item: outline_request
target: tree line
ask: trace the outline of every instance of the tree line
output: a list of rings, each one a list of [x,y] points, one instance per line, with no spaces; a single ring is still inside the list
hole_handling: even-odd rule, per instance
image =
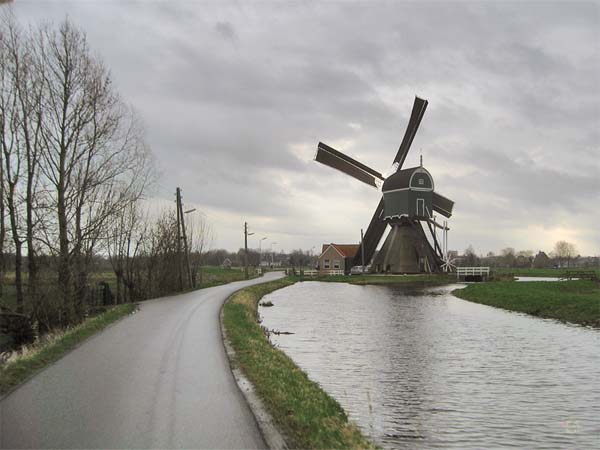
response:
[[[181,289],[176,274],[181,261],[178,220],[174,209],[157,215],[150,214],[143,201],[155,177],[154,162],[140,122],[134,111],[118,94],[109,70],[89,46],[85,34],[68,20],[56,25],[49,24],[23,29],[9,13],[0,17],[0,289],[3,296],[14,295],[14,312],[27,315],[40,332],[77,323],[87,315],[94,300],[95,279],[91,276],[98,270],[98,260],[109,261],[116,281],[113,302],[136,301]],[[187,226],[191,269],[199,267],[201,254],[208,241],[208,224],[202,218]]]
[[[562,240],[556,242],[552,251],[548,254],[541,251],[536,254],[531,250],[523,250],[517,251],[511,247],[506,247],[497,255],[492,252],[488,252],[485,256],[478,256],[471,244],[459,258],[458,254],[451,255],[456,258],[458,265],[467,266],[472,266],[483,265],[493,267],[537,267],[541,268],[560,267],[569,267],[581,258],[574,244]],[[588,258],[591,265],[598,264],[598,258]]]

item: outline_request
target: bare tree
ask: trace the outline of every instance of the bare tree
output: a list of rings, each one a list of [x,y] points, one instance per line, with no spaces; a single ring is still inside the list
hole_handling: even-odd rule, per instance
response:
[[[3,204],[8,210],[9,219],[12,238],[15,249],[15,272],[16,304],[17,312],[23,312],[22,254],[23,239],[21,237],[18,195],[18,188],[22,173],[22,150],[20,129],[24,119],[19,108],[19,90],[18,85],[23,74],[23,69],[21,63],[21,37],[19,31],[11,17],[5,17],[2,24],[0,54],[1,78],[0,107],[0,132],[3,169],[2,179],[3,183]]]
[[[570,265],[570,260],[577,255],[577,250],[574,244],[562,240],[556,242],[554,246],[554,255],[562,265],[566,259],[567,267],[571,266]]]
[[[507,247],[501,250],[501,256],[505,267],[513,267],[515,264],[515,249],[511,247]]]
[[[196,287],[199,276],[201,283],[202,277],[201,268],[204,256],[208,249],[212,244],[214,237],[213,230],[205,215],[199,213],[194,214],[189,217],[186,229],[188,236],[190,256],[190,260],[192,277],[192,284]]]
[[[23,32],[9,13],[0,17],[0,286],[2,285],[6,250],[6,218],[9,224],[10,242],[14,255],[17,310],[22,311],[26,300],[31,302],[33,317],[45,329],[79,320],[85,311],[86,298],[90,292],[88,276],[100,250],[115,249],[124,272],[134,274],[132,263],[143,261],[134,257],[148,244],[139,234],[137,205],[153,178],[153,162],[144,139],[143,129],[131,108],[124,104],[114,89],[110,75],[100,59],[90,52],[84,34],[66,20],[57,27],[46,25]],[[38,282],[40,271],[39,261],[47,260],[52,273],[44,287]],[[27,249],[28,290],[24,292],[23,253]],[[127,285],[128,299],[134,291],[132,279],[123,275],[120,280]],[[136,240],[136,247],[131,247],[132,240]],[[109,239],[112,246],[104,244]]]
[[[67,323],[81,315],[90,261],[101,240],[106,234],[106,225],[110,218],[141,197],[149,177],[149,161],[147,148],[142,139],[142,133],[133,113],[124,105],[114,90],[109,73],[100,60],[92,55],[87,45],[85,35],[66,20],[56,30],[46,26],[38,35],[37,43],[39,63],[45,67],[43,75],[43,103],[44,117],[41,128],[43,146],[41,170],[46,185],[44,202],[55,212],[56,221],[45,227],[45,243],[58,257],[58,280],[63,300],[63,321]]]
[[[472,245],[469,245],[467,249],[464,252],[464,264],[467,266],[473,266],[477,265],[479,260]]]

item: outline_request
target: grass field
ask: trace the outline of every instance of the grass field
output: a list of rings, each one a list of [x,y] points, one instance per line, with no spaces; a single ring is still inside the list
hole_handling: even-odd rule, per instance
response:
[[[255,387],[256,391],[286,437],[289,448],[331,448],[358,449],[375,448],[348,419],[341,406],[314,382],[283,352],[273,347],[263,333],[257,321],[257,304],[263,296],[277,289],[291,285],[296,281],[291,278],[284,279],[247,288],[233,295],[224,306],[224,323],[227,335],[236,353],[234,364],[238,365]]]
[[[231,282],[244,280],[245,274],[243,268],[239,267],[234,267],[227,269],[217,266],[203,266],[201,269],[201,275],[197,276],[197,280],[202,280],[198,288],[202,289],[203,288],[211,287]],[[258,276],[252,268],[249,268],[249,278],[254,278]]]
[[[220,285],[235,281],[239,281],[244,279],[244,271],[239,267],[234,267],[227,269],[217,266],[203,266],[197,277],[198,284],[196,288],[201,289]],[[13,310],[16,308],[16,291],[14,283],[14,273],[7,273],[5,277],[5,283],[2,287],[2,294],[0,297],[0,305]],[[98,272],[89,275],[89,284],[96,285],[102,281],[107,282],[112,290],[113,294],[116,292],[116,278],[114,272]],[[258,276],[251,267],[248,272],[251,279]]]
[[[460,298],[482,304],[525,313],[544,318],[550,318],[578,324],[600,327],[600,284],[591,281],[577,280],[575,281],[564,281],[548,282],[542,281],[522,282],[506,281],[472,284],[463,289],[454,290],[453,294]]]
[[[86,320],[78,326],[46,338],[30,347],[23,349],[6,363],[0,366],[0,396],[4,394],[30,377],[35,373],[60,358],[67,352],[73,349],[83,341],[112,323],[135,310],[136,304],[125,304],[114,307],[99,315]]]
[[[512,274],[516,276],[539,277],[562,277],[568,272],[595,271],[600,278],[600,268],[586,268],[554,269],[520,268],[492,268],[491,270],[495,273],[502,275],[508,274]]]

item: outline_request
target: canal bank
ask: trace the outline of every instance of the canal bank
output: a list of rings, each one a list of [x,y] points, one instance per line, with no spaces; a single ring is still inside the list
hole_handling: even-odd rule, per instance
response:
[[[293,334],[273,334],[270,339],[330,395],[335,398],[364,434],[383,447],[424,449],[435,448],[475,449],[480,448],[597,448],[600,410],[600,362],[596,350],[600,342],[599,330],[569,325],[519,314],[456,298],[450,293],[460,285],[416,289],[402,286],[358,286],[345,283],[305,282],[274,292],[263,299],[275,306],[260,308],[263,326]]]
[[[554,319],[586,326],[600,327],[600,284],[596,282],[587,280],[566,280],[564,281],[528,281],[524,282],[512,281],[505,281],[471,284],[463,288],[453,290],[452,294],[459,298],[477,303],[532,315],[537,317]]]
[[[409,274],[401,275],[395,274],[383,275],[367,274],[365,275],[325,275],[313,277],[306,277],[297,275],[289,277],[296,281],[311,281],[341,283],[346,283],[356,285],[398,285],[419,287],[447,285],[456,282],[455,277],[447,274]]]
[[[252,384],[256,393],[283,436],[289,448],[330,448],[367,449],[375,447],[348,418],[343,408],[316,383],[309,378],[294,362],[291,358],[270,343],[259,322],[258,309],[259,301],[266,295],[280,289],[295,284],[294,280],[287,278],[280,280],[244,289],[231,296],[223,307],[222,318],[226,343],[235,353],[231,362],[234,369],[240,369]]]

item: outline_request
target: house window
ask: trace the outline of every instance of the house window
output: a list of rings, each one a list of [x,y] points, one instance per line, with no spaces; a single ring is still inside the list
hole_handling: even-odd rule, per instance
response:
[[[340,269],[340,261],[338,260],[334,260],[334,269]]]
[[[329,269],[330,267],[330,261],[329,259],[325,259],[324,262],[324,269]]]

